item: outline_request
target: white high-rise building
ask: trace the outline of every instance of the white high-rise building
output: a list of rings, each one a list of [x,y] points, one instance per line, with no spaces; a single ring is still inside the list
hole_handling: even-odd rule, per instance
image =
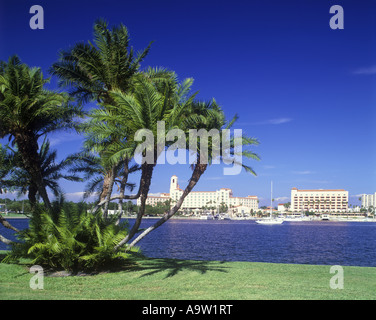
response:
[[[251,209],[255,213],[258,209],[258,200],[257,196],[238,197],[234,197],[231,189],[227,188],[222,188],[215,191],[193,191],[188,194],[179,210],[192,210],[213,208],[218,209],[222,206],[226,206],[231,213],[251,213]],[[177,175],[172,175],[170,182],[170,193],[164,193],[157,197],[153,196],[147,198],[146,204],[153,205],[159,202],[163,202],[167,200],[171,199],[171,206],[173,206],[180,198],[184,191],[179,187]],[[140,199],[137,199],[137,205],[140,205]]]
[[[376,200],[376,192],[373,194],[362,194],[361,197],[361,203],[362,207],[367,209],[371,207],[375,208]]]
[[[296,188],[291,188],[291,210],[294,212],[310,211],[317,212],[344,212],[348,211],[348,192],[342,189],[328,190],[323,189],[313,190],[299,190]]]

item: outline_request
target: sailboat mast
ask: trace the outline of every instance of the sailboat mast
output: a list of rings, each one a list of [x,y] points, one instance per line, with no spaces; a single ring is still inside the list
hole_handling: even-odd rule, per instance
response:
[[[273,184],[271,180],[271,203],[270,214],[270,218],[272,218],[272,211],[273,205],[272,207],[273,201],[272,194]]]

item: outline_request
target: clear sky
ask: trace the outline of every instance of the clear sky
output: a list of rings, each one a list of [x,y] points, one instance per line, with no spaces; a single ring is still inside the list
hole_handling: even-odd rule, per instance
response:
[[[132,46],[137,50],[145,48],[150,41],[154,41],[152,48],[141,67],[162,66],[176,71],[180,79],[191,77],[195,79],[194,90],[200,90],[199,99],[215,98],[230,119],[236,112],[240,118],[235,126],[248,135],[259,139],[260,145],[253,150],[261,156],[261,161],[246,162],[257,172],[257,178],[245,173],[233,176],[223,176],[223,166],[214,165],[207,170],[194,190],[214,190],[224,187],[231,188],[236,196],[258,195],[261,205],[269,203],[271,179],[274,186],[273,196],[280,202],[289,201],[291,188],[308,189],[316,188],[331,189],[342,188],[349,191],[350,203],[357,203],[358,194],[376,192],[376,19],[376,1],[367,0],[359,1],[289,1],[272,0],[268,1],[206,1],[149,1],[145,0],[129,1],[88,1],[0,0],[0,60],[5,60],[12,54],[18,54],[23,61],[31,66],[40,66],[48,76],[47,70],[56,59],[58,51],[67,48],[77,42],[92,40],[92,28],[94,20],[102,16],[112,25],[122,22],[129,28]],[[189,165],[160,165],[156,168],[150,192],[168,192],[170,175],[177,174],[182,188],[190,176]],[[80,149],[81,138],[73,134],[61,133],[50,137],[61,158]],[[44,8],[44,30],[32,30],[29,26],[30,8],[35,3]],[[344,8],[344,29],[331,30],[329,8],[336,3]],[[79,183],[61,183],[70,199],[80,200],[72,194],[82,191],[84,186]],[[57,79],[52,79],[50,88],[55,88]]]

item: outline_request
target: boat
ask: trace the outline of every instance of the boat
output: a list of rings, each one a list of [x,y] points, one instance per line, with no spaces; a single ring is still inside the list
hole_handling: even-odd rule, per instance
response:
[[[271,181],[271,201],[270,214],[269,218],[258,220],[254,221],[258,224],[269,225],[278,225],[283,223],[285,221],[282,219],[277,219],[272,217],[273,200],[272,195],[272,188],[273,186]]]
[[[211,214],[207,214],[205,215],[201,215],[199,219],[202,220],[213,220],[214,218]]]
[[[256,223],[260,224],[269,225],[274,225],[281,224],[285,221],[281,219],[269,218],[265,218],[267,219],[257,220],[256,219]]]
[[[329,219],[329,215],[325,214],[324,213],[321,217],[321,220],[328,221]]]

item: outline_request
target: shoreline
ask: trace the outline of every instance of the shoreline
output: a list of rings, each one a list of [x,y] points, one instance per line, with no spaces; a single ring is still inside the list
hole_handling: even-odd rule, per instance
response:
[[[376,219],[372,218],[354,218],[332,217],[329,216],[329,220],[324,220],[320,218],[304,219],[302,220],[298,219],[294,221],[294,218],[286,220],[283,218],[281,219],[285,222],[376,222]],[[197,217],[178,216],[174,216],[169,219],[172,220],[189,220],[212,221],[252,221],[259,220],[268,219],[268,217],[264,217],[262,218],[258,217],[238,218],[232,218],[227,220],[221,219],[216,219],[208,220]],[[9,219],[31,219],[25,215],[15,216],[8,216],[4,214],[2,218]],[[156,220],[161,218],[161,216],[144,216],[143,219],[154,219]],[[135,216],[122,216],[122,219],[134,219],[137,217]]]
[[[330,267],[334,264],[324,264],[304,263],[282,262],[274,262],[256,261],[234,260],[218,260],[196,259],[169,258],[143,256],[137,259],[141,261],[144,260],[161,260],[178,261],[182,262],[187,261],[203,262],[210,263],[241,263],[248,264],[246,263],[254,264],[277,265],[297,266],[318,267]],[[376,270],[376,266],[353,265],[345,264],[340,265],[347,268],[372,268]],[[11,249],[0,249],[0,265],[1,263],[1,255],[4,255],[11,251]],[[12,264],[19,264],[17,263],[9,263]]]

